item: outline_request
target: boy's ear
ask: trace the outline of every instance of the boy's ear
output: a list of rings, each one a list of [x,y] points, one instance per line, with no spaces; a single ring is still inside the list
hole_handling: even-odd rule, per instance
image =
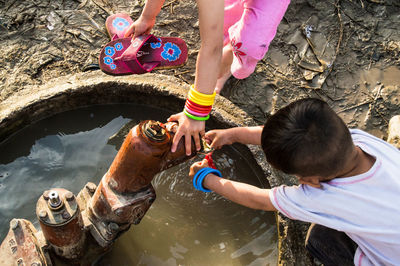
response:
[[[299,183],[302,184],[306,184],[313,187],[317,188],[321,188],[320,179],[320,177],[316,176],[310,176],[312,177],[300,178],[299,179]]]

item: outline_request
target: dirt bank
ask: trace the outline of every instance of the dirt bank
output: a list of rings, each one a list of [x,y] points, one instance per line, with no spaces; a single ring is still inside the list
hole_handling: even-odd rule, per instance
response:
[[[297,98],[308,96],[319,97],[329,102],[334,109],[343,117],[350,126],[363,128],[380,137],[384,137],[389,119],[396,113],[399,106],[400,63],[400,4],[396,1],[361,0],[357,1],[312,1],[298,0],[291,3],[283,21],[265,59],[259,63],[255,73],[245,80],[230,79],[222,94],[246,111],[261,124],[271,112]],[[128,12],[135,18],[140,14],[144,1],[109,1],[105,0],[45,1],[26,0],[28,1],[0,1],[0,29],[2,37],[0,42],[3,47],[0,51],[1,70],[0,100],[4,100],[16,91],[30,88],[29,93],[34,93],[35,85],[43,84],[53,78],[90,69],[90,64],[97,63],[97,56],[101,47],[109,40],[104,27],[104,21],[109,14],[121,11]],[[199,47],[199,38],[197,17],[195,3],[191,1],[167,0],[154,28],[154,33],[160,35],[179,36],[186,40],[190,49],[188,63],[181,69],[156,72],[175,76],[187,83],[193,83],[194,77],[195,61]]]

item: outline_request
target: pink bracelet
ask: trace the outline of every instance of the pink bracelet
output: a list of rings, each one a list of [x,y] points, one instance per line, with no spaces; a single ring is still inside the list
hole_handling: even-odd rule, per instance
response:
[[[202,113],[196,112],[185,107],[185,110],[189,113],[196,116],[200,117],[204,117],[208,115],[210,113]]]

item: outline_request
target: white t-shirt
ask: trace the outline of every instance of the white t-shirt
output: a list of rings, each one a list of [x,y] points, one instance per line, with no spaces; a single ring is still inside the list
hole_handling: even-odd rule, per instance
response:
[[[358,244],[354,260],[355,265],[400,265],[400,151],[386,142],[360,130],[350,130],[355,145],[359,147],[365,152],[376,158],[374,165],[367,172],[360,175],[344,178],[337,178],[327,182],[321,183],[322,188],[315,188],[307,185],[291,186],[280,186],[270,190],[269,195],[273,205],[283,214],[290,218],[318,224],[344,232],[354,241]]]

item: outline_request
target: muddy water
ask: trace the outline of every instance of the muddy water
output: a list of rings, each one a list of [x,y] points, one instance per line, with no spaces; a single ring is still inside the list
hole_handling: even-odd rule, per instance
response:
[[[276,265],[277,257],[277,241],[275,219],[272,213],[251,210],[233,203],[213,193],[204,193],[195,191],[187,175],[191,162],[187,162],[157,175],[152,182],[157,194],[157,199],[139,225],[134,226],[117,241],[111,251],[98,261],[94,265]],[[169,114],[164,110],[144,106],[124,105],[109,105],[85,108],[56,115],[36,123],[20,131],[0,145],[0,239],[4,239],[9,227],[8,222],[14,217],[27,219],[33,221],[36,228],[35,207],[36,201],[43,191],[53,187],[63,187],[77,194],[88,181],[98,183],[116,155],[118,148],[108,143],[109,137],[115,134],[123,125],[132,120],[136,122],[146,119],[165,121]],[[225,177],[265,187],[264,178],[255,170],[251,160],[235,147],[227,147],[214,153],[216,164]]]

